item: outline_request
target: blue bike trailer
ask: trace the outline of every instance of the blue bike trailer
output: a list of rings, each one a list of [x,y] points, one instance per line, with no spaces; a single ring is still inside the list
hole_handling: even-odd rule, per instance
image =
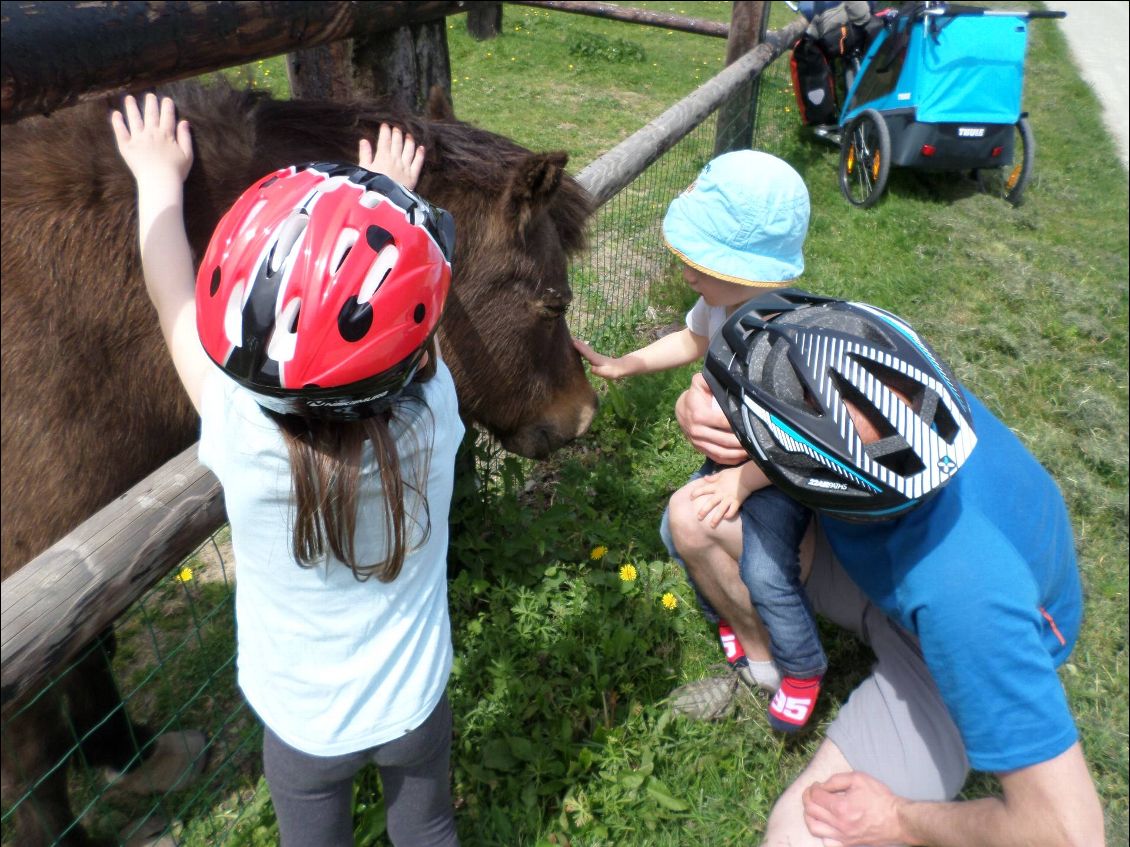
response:
[[[841,116],[842,127],[865,108],[886,112],[913,109],[918,123],[986,123],[1013,124],[1020,118],[1028,24],[1022,13],[1016,15],[924,15],[916,18],[900,17],[891,29],[886,29],[877,36],[864,59]]]
[[[840,189],[853,205],[871,207],[882,193],[891,166],[933,171],[973,171],[983,186],[1017,205],[1030,175],[1034,144],[1022,105],[1023,81],[1030,18],[1063,17],[1057,12],[1000,11],[941,3],[905,3],[896,14],[889,16],[868,49],[849,90],[840,119],[841,159]]]

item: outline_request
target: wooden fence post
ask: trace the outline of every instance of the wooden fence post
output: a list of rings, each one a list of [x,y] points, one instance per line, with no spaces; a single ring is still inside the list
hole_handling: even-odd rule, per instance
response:
[[[360,97],[389,97],[394,104],[415,114],[421,114],[425,107],[430,89],[435,85],[441,86],[450,101],[451,95],[451,71],[446,36],[446,19],[435,20],[355,39],[353,53],[353,76],[356,94]]]
[[[501,33],[503,13],[502,3],[476,2],[468,9],[466,21],[467,30],[473,39],[480,41],[492,39]]]
[[[353,72],[353,39],[346,39],[328,44],[298,50],[287,55],[287,74],[291,89],[291,96],[296,99],[321,99],[341,101],[351,100],[354,95]]]
[[[760,79],[759,75],[740,88],[719,108],[717,119],[714,155],[751,147]],[[734,0],[727,44],[726,61],[727,66],[761,43],[767,29],[769,13],[769,4],[760,0]]]

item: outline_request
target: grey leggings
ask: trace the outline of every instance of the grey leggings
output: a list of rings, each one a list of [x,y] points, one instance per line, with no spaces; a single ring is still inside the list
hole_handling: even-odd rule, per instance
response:
[[[355,774],[370,761],[378,766],[386,805],[388,836],[399,847],[458,847],[452,804],[449,771],[452,724],[451,708],[445,695],[423,724],[399,738],[379,746],[349,754],[327,757],[312,756],[293,749],[265,727],[263,747],[263,765],[278,820],[282,847],[352,847],[352,787]]]

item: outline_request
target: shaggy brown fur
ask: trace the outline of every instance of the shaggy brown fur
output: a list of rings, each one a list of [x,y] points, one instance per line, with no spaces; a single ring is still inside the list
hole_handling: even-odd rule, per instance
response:
[[[176,378],[140,277],[133,181],[113,147],[106,103],[94,103],[3,127],[2,132],[2,444],[3,575],[9,573],[197,438],[197,420]],[[196,158],[186,186],[186,229],[198,257],[222,213],[247,185],[278,167],[314,160],[354,160],[360,136],[373,137],[382,120],[408,129],[429,151],[418,192],[453,213],[457,228],[453,291],[441,331],[441,348],[456,381],[462,414],[491,431],[513,452],[540,458],[586,430],[597,403],[571,342],[564,316],[571,294],[566,276],[567,255],[581,249],[590,206],[584,191],[564,173],[564,153],[538,154],[454,119],[448,105],[433,99],[430,119],[393,115],[377,103],[278,102],[260,93],[182,83],[168,90],[193,128]],[[55,700],[5,733],[4,791],[41,773],[61,749],[59,703]],[[33,845],[70,822],[62,778],[48,780],[36,793],[43,827],[21,816],[18,843]],[[108,668],[93,668],[75,691],[97,687],[112,704]],[[121,753],[112,739],[88,756],[93,764],[112,763]],[[19,758],[24,778],[16,779],[9,765]],[[86,843],[77,827],[66,843]]]

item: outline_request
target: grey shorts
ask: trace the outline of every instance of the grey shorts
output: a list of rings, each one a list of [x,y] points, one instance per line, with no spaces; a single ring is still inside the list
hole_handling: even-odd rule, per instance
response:
[[[806,589],[815,612],[860,637],[877,655],[871,674],[853,692],[827,730],[827,737],[836,744],[854,770],[865,772],[884,782],[897,795],[919,801],[944,801],[953,799],[962,788],[969,770],[963,741],[943,702],[914,637],[895,623],[865,597],[838,562],[817,522],[814,558]]]

